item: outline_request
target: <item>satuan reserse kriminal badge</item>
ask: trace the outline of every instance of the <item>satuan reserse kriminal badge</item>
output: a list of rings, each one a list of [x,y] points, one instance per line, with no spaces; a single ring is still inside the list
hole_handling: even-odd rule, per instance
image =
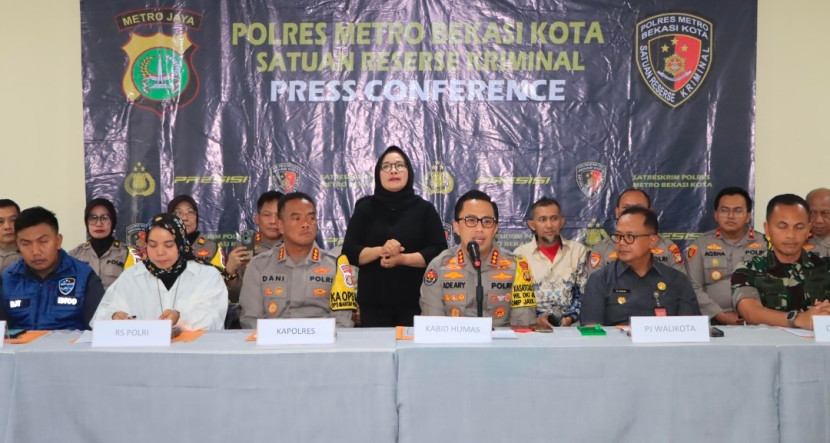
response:
[[[643,79],[651,91],[664,102],[674,108],[682,104],[698,91],[705,80],[712,62],[713,50],[713,26],[711,22],[700,17],[685,13],[673,12],[652,16],[638,22],[636,32],[635,56],[637,65]]]
[[[148,8],[141,10],[125,12],[115,17],[119,31],[141,27],[144,31],[140,34],[131,30],[129,40],[121,47],[127,56],[127,64],[122,81],[123,91],[128,101],[138,106],[152,111],[160,116],[164,113],[184,106],[191,102],[198,94],[198,77],[192,61],[193,54],[197,48],[186,32],[177,31],[171,34],[164,33],[163,28],[199,30],[202,18],[201,14],[169,8]]]

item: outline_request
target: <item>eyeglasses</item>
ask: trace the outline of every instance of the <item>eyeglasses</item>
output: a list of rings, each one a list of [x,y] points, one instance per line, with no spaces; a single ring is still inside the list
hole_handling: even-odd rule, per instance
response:
[[[197,212],[191,209],[190,210],[184,211],[175,211],[174,213],[177,217],[182,218],[185,216],[191,217],[196,216]]]
[[[623,239],[626,244],[633,244],[636,239],[642,237],[647,237],[655,234],[619,234],[615,233],[610,235],[611,240],[615,243],[620,243]]]
[[[393,169],[398,172],[402,171],[407,168],[406,167],[405,163],[401,162],[396,162],[398,163],[383,163],[381,166],[381,170],[384,172],[391,172]]]
[[[107,214],[103,214],[99,216],[99,215],[92,214],[88,216],[87,220],[88,224],[96,224],[100,221],[103,225],[111,221],[111,217]]]
[[[498,222],[492,217],[487,216],[480,218],[473,216],[465,216],[467,217],[455,219],[458,221],[464,221],[464,224],[468,227],[473,228],[477,226],[480,221],[482,227],[487,228],[492,228]]]
[[[718,209],[718,211],[721,215],[727,216],[732,215],[739,217],[743,215],[747,212],[744,208],[737,208],[731,209],[727,207],[722,207]]]
[[[819,217],[826,220],[830,220],[830,210],[823,210],[819,211],[815,210],[810,210],[809,213],[811,219],[814,218],[819,218]]]

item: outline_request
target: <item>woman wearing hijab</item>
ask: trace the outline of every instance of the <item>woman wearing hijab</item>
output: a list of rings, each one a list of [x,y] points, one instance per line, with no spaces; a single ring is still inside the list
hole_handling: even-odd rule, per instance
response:
[[[87,230],[88,240],[69,252],[71,256],[90,265],[102,281],[105,290],[116,280],[123,270],[128,253],[127,247],[113,237],[116,224],[116,212],[114,206],[109,200],[102,198],[95,198],[87,204],[84,213],[84,218]]]
[[[427,264],[447,247],[446,239],[441,220],[434,206],[414,193],[414,173],[409,158],[398,146],[389,146],[379,159],[374,170],[375,193],[358,201],[346,232],[343,249],[350,263],[358,264],[360,271],[357,294],[362,327],[374,327],[411,326],[415,315],[419,315],[420,284]]]
[[[170,319],[173,325],[185,330],[202,329],[222,329],[228,305],[227,290],[218,271],[215,267],[197,262],[187,241],[184,223],[176,216],[169,214],[159,214],[149,222],[146,229],[147,247],[147,258],[124,271],[106,292],[95,314],[94,319],[115,320],[136,318],[145,320],[160,319]]]

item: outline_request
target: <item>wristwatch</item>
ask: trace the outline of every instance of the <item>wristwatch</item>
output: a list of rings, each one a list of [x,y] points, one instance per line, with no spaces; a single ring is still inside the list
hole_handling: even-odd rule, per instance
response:
[[[795,320],[798,315],[798,311],[796,310],[792,310],[788,312],[787,311],[786,319],[789,326],[790,327],[795,327]]]

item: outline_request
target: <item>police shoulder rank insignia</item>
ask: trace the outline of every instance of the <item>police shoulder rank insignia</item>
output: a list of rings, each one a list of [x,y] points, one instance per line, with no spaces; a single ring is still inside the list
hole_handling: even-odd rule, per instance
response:
[[[432,286],[437,280],[437,274],[435,270],[434,269],[430,269],[425,273],[424,280],[424,284],[427,286]]]
[[[68,277],[60,280],[58,286],[59,292],[63,295],[67,295],[71,293],[75,287],[76,279],[73,277]]]
[[[638,69],[645,84],[654,95],[670,107],[675,108],[682,104],[698,91],[705,80],[712,62],[713,52],[712,38],[713,34],[713,24],[704,18],[690,14],[678,12],[669,12],[650,16],[637,23],[635,49],[635,58]]]

